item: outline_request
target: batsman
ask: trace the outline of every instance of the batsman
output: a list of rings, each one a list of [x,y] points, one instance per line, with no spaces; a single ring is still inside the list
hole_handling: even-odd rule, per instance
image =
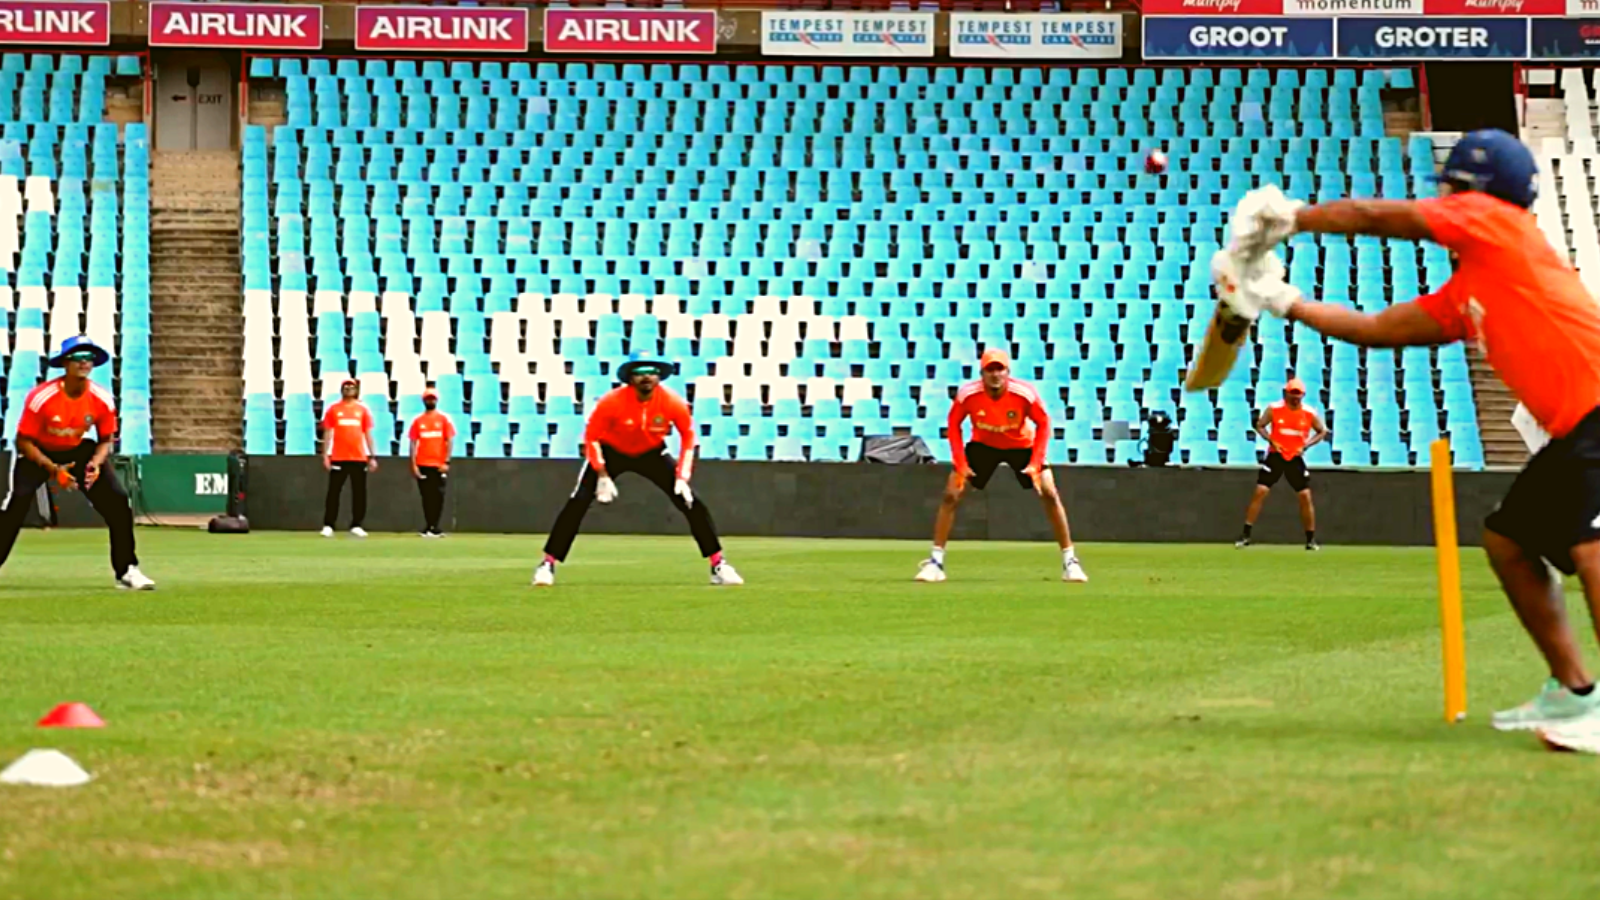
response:
[[[1415,201],[1343,200],[1308,206],[1284,197],[1276,188],[1263,188],[1246,195],[1234,217],[1231,245],[1212,261],[1221,299],[1248,317],[1265,311],[1340,340],[1367,347],[1427,346],[1470,340],[1552,440],[1533,456],[1484,524],[1483,542],[1491,565],[1520,620],[1548,665],[1549,679],[1528,703],[1493,714],[1493,727],[1502,730],[1537,730],[1558,744],[1600,731],[1600,700],[1567,618],[1560,582],[1548,566],[1580,579],[1594,621],[1600,624],[1600,310],[1569,263],[1551,247],[1531,211],[1538,190],[1538,170],[1530,150],[1508,132],[1485,130],[1466,134],[1451,150],[1437,179],[1442,197]],[[1438,243],[1453,252],[1458,268],[1436,293],[1368,315],[1334,304],[1309,302],[1285,282],[1271,247],[1297,233],[1373,236]]]

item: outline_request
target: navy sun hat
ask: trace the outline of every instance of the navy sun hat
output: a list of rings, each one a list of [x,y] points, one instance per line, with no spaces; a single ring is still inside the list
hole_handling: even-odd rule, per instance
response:
[[[618,380],[623,383],[630,383],[632,374],[636,369],[644,367],[652,367],[657,368],[659,377],[664,380],[675,371],[675,365],[657,355],[641,351],[634,351],[617,369]]]
[[[1504,131],[1493,128],[1466,133],[1452,148],[1439,174],[1430,177],[1433,181],[1449,183],[1462,189],[1481,192],[1525,209],[1530,209],[1538,196],[1538,166],[1531,151],[1519,139]]]
[[[91,353],[93,357],[93,364],[98,367],[107,363],[110,359],[110,354],[104,349],[95,344],[92,339],[85,335],[77,335],[68,338],[63,341],[57,354],[51,357],[48,361],[49,366],[57,368],[65,367],[68,357],[80,353]]]

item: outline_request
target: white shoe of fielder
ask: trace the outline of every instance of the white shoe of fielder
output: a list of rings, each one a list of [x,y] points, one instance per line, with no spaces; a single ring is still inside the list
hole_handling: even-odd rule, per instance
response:
[[[1073,556],[1065,561],[1063,565],[1062,581],[1072,583],[1086,583],[1090,580],[1077,557]]]
[[[549,587],[555,584],[554,567],[547,562],[541,562],[536,568],[532,580],[532,586],[537,587]]]
[[[946,574],[942,565],[931,559],[926,559],[921,562],[914,580],[918,582],[931,583],[942,582],[946,580]]]
[[[320,534],[322,538],[334,538],[334,531],[332,527],[325,526],[321,529]]]
[[[710,583],[715,586],[727,586],[744,585],[744,580],[730,563],[724,562],[713,568],[710,579]]]
[[[357,538],[364,538],[368,537],[368,533],[362,527],[351,527],[350,532],[351,536]]]
[[[143,591],[153,591],[156,586],[155,582],[146,576],[135,566],[131,566],[116,582],[117,587],[122,590]]]

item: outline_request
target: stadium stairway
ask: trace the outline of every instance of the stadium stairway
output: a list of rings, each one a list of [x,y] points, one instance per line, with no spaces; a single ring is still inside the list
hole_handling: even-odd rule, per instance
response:
[[[215,153],[159,153],[152,159],[152,415],[154,447],[161,452],[226,452],[242,446],[242,386],[243,320],[240,305],[241,288],[238,156],[233,152]]]
[[[1523,439],[1511,424],[1511,417],[1518,401],[1493,371],[1477,347],[1469,347],[1468,359],[1479,420],[1479,427],[1483,448],[1485,465],[1491,467],[1522,467],[1529,455]]]

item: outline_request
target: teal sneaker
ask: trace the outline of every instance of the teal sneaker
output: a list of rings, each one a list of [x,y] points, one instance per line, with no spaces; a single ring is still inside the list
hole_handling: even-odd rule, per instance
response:
[[[1545,684],[1538,695],[1531,700],[1512,709],[1495,712],[1492,717],[1493,728],[1502,731],[1532,730],[1557,727],[1563,724],[1600,711],[1600,689],[1586,697],[1574,694],[1552,677]]]

